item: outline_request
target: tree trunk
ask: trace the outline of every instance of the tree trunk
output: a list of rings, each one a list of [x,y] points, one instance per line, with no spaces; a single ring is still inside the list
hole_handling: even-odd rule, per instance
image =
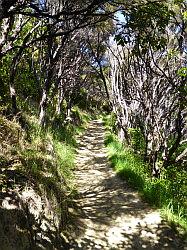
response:
[[[39,119],[39,123],[42,127],[45,126],[46,109],[47,105],[47,94],[45,89],[44,88],[42,95],[41,101],[40,104]]]
[[[10,90],[11,102],[12,110],[12,114],[15,115],[16,115],[18,111],[17,107],[16,94],[15,87],[14,86],[10,84],[10,88],[9,86]]]
[[[64,95],[63,90],[61,84],[60,85],[58,91],[58,96],[56,108],[56,114],[59,115],[61,114],[61,108],[62,102],[64,98]]]

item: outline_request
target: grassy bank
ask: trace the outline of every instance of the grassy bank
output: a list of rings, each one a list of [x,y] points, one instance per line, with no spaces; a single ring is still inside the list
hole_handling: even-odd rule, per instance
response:
[[[3,249],[11,249],[12,245],[16,249],[39,249],[36,247],[42,247],[42,249],[53,249],[53,247],[59,249],[66,244],[65,237],[63,233],[68,226],[70,214],[69,209],[72,205],[72,201],[76,191],[72,184],[75,154],[76,144],[75,138],[77,134],[82,132],[88,121],[90,116],[76,107],[72,110],[72,121],[64,123],[64,120],[60,118],[51,125],[42,130],[35,115],[23,114],[25,125],[24,130],[15,119],[11,121],[0,115],[0,169],[1,175],[0,179],[1,195],[0,218],[0,230],[1,238],[0,243]]]
[[[58,196],[62,192],[67,192],[68,194],[72,191],[72,177],[73,179],[72,170],[74,169],[74,165],[76,142],[76,135],[82,132],[87,122],[90,118],[89,115],[80,110],[79,108],[75,107],[72,111],[72,121],[65,122],[60,118],[58,118],[58,123],[54,123],[50,126],[42,130],[39,125],[35,116],[30,116],[26,118],[27,122],[28,120],[27,127],[25,134],[26,140],[22,143],[23,147],[18,148],[18,152],[24,164],[21,169],[26,173],[32,176],[32,178],[36,178],[36,182],[46,190],[48,195],[50,193]]]
[[[105,120],[106,124],[107,130],[105,141],[108,150],[108,154],[111,165],[115,170],[120,177],[126,179],[131,186],[136,188],[147,202],[161,209],[161,211],[164,216],[174,227],[179,229],[183,233],[187,233],[187,224],[186,183],[186,177],[185,173],[178,173],[178,177],[171,166],[168,170],[163,171],[160,178],[152,178],[149,168],[148,164],[144,162],[141,156],[135,153],[131,148],[127,147],[120,142],[115,134],[111,130],[109,125]]]

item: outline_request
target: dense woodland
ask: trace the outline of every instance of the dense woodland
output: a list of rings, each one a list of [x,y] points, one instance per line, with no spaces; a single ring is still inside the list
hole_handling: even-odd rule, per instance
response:
[[[68,191],[58,186],[53,186],[55,182],[62,182],[69,174],[73,152],[69,147],[75,146],[74,136],[77,128],[83,125],[83,121],[88,120],[93,115],[110,115],[109,121],[111,133],[118,135],[119,140],[145,163],[151,180],[157,183],[168,180],[167,191],[170,195],[165,205],[172,204],[172,212],[179,215],[185,220],[187,205],[186,201],[187,189],[186,176],[187,154],[187,6],[186,0],[151,1],[101,0],[84,1],[78,0],[71,1],[61,0],[0,0],[0,139],[1,143],[0,154],[0,162],[2,178],[0,184],[4,191],[10,186],[10,176],[6,167],[18,168],[11,178],[20,181],[20,172],[28,180],[38,185],[38,189],[43,188],[48,196],[48,192],[54,192],[57,205],[66,210],[68,203],[64,205],[63,198]],[[44,180],[45,175],[39,176],[40,171],[45,171],[44,162],[55,176]],[[61,154],[66,151],[63,147],[68,147],[70,153],[64,159]],[[64,226],[66,218],[60,214],[61,222],[58,226]],[[53,169],[58,168],[59,164],[63,165],[63,174]],[[62,146],[62,142],[66,142],[66,146]],[[46,153],[46,159],[41,157]]]

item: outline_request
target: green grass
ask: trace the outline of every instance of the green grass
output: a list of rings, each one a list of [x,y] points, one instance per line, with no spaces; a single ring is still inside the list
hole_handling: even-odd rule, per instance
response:
[[[151,204],[161,209],[162,213],[172,225],[178,226],[178,225],[182,228],[183,232],[187,232],[187,218],[185,198],[185,193],[184,186],[180,186],[179,182],[173,180],[168,178],[166,173],[163,174],[160,179],[152,178],[149,169],[149,167],[138,154],[135,154],[133,150],[129,147],[125,147],[118,139],[116,135],[111,132],[111,130],[106,133],[105,143],[108,150],[108,156],[112,166],[120,177],[128,181],[131,186],[137,189],[145,200]]]
[[[52,203],[57,215],[61,218],[65,218],[68,213],[67,208],[69,203],[71,204],[73,198],[76,191],[73,184],[73,170],[75,166],[74,162],[75,158],[76,140],[76,135],[83,132],[87,123],[91,118],[91,116],[78,108],[76,106],[72,115],[73,122],[64,124],[64,117],[59,117],[52,126],[49,126],[44,129],[41,128],[35,115],[24,114],[26,128],[24,132],[18,123],[9,121],[5,118],[0,116],[0,126],[3,132],[0,136],[0,140],[4,147],[3,154],[0,154],[0,165],[4,171],[0,179],[0,186],[7,190],[14,187],[9,185],[16,185],[24,187],[31,185],[38,194],[42,197],[47,197]],[[12,169],[11,162],[16,163]],[[66,224],[65,220],[63,223]]]
[[[54,202],[58,211],[63,211],[64,209],[60,200],[64,197],[64,201],[65,203],[67,193],[71,193],[72,185],[71,186],[72,173],[72,169],[74,165],[74,160],[75,156],[74,152],[75,150],[71,143],[70,145],[65,141],[59,140],[57,135],[54,131],[52,132],[49,130],[44,130],[38,129],[38,125],[35,121],[31,126],[31,131],[28,132],[30,136],[32,130],[32,135],[29,139],[29,143],[23,143],[24,147],[20,148],[19,153],[22,163],[20,167],[21,171],[30,179],[34,182],[35,187],[41,195],[44,194]]]
[[[63,122],[65,121],[63,115],[60,116],[55,118],[55,121],[52,127],[50,129],[49,127],[49,132],[53,134],[54,138],[58,141],[61,141],[66,143],[67,144],[73,146],[71,147],[76,147],[76,140],[75,135],[80,134],[85,130],[86,125],[90,119],[91,120],[93,118],[92,115],[80,109],[80,108],[76,106],[72,108],[71,120],[68,122]]]
[[[58,142],[60,141],[55,141],[54,146],[56,155],[57,163],[59,170],[63,174],[66,179],[71,179],[72,177],[72,171],[74,168],[75,150],[69,145],[64,143]]]
[[[139,156],[133,154],[131,149],[130,148],[126,148],[118,141],[117,137],[113,134],[110,133],[106,135],[106,139],[105,142],[107,146],[108,150],[108,153],[111,164],[114,168],[118,175],[125,179],[134,186],[140,190],[144,189],[145,180],[148,180],[149,176],[147,173],[147,165],[143,163],[143,162]]]
[[[62,181],[68,187],[72,186],[71,184],[73,168],[74,168],[75,151],[76,145],[76,135],[82,133],[84,130],[88,121],[90,120],[90,116],[83,111],[77,107],[72,110],[72,118],[75,122],[74,126],[73,122],[64,124],[64,120],[58,119],[53,127],[49,127],[44,129],[41,129],[35,116],[28,117],[27,139],[29,142],[26,147],[23,147],[20,153],[26,166],[26,171],[32,175],[36,176],[38,180],[40,178],[37,176],[51,176],[51,181],[53,178],[54,184]],[[44,181],[45,177],[40,180]]]

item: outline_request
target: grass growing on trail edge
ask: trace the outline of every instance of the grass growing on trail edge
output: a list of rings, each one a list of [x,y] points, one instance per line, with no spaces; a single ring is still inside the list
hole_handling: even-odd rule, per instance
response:
[[[45,197],[51,201],[55,213],[63,220],[62,224],[66,224],[67,207],[76,192],[72,183],[76,144],[75,137],[77,134],[82,132],[88,120],[90,119],[88,115],[82,111],[76,109],[76,113],[74,118],[78,120],[76,125],[70,124],[63,125],[63,120],[58,122],[61,126],[54,128],[41,129],[36,116],[24,114],[24,118],[27,126],[26,126],[25,132],[16,121],[10,121],[1,115],[0,116],[0,125],[1,129],[0,138],[0,170],[1,174],[0,179],[0,187],[3,192],[7,192],[17,190],[20,195],[24,189],[33,188],[44,200]]]
[[[26,112],[22,113],[22,128],[16,119],[9,120],[0,113],[0,188],[1,192],[0,205],[0,241],[1,249],[54,249],[67,249],[67,240],[70,235],[71,219],[74,218],[74,211],[70,210],[74,205],[74,199],[77,194],[73,182],[73,170],[75,166],[74,162],[76,150],[76,135],[82,132],[91,116],[77,107],[72,111],[72,115],[68,121],[64,119],[63,114],[47,123],[45,128],[41,128],[36,115]]]
[[[57,192],[65,192],[69,193],[74,192],[72,184],[73,173],[75,156],[76,140],[76,135],[81,133],[84,129],[87,123],[90,118],[89,115],[76,107],[73,108],[72,113],[73,120],[64,125],[62,118],[58,118],[58,123],[54,126],[50,127],[46,129],[41,129],[35,116],[27,118],[25,119],[29,120],[27,132],[29,143],[20,150],[20,154],[25,162],[26,167],[24,167],[24,170],[34,176],[41,185],[50,193],[55,193],[52,195],[58,196]]]
[[[143,161],[139,155],[135,154],[131,148],[126,147],[120,142],[115,134],[108,130],[105,137],[105,144],[108,150],[108,157],[111,163],[111,165],[119,176],[124,179],[128,181],[131,186],[136,188],[147,202],[160,208],[163,215],[171,224],[175,228],[176,228],[182,233],[187,233],[187,216],[185,211],[185,205],[179,203],[177,199],[175,199],[175,192],[171,192],[174,188],[172,181],[165,178],[158,179],[152,178],[149,172],[149,168],[147,164]]]

